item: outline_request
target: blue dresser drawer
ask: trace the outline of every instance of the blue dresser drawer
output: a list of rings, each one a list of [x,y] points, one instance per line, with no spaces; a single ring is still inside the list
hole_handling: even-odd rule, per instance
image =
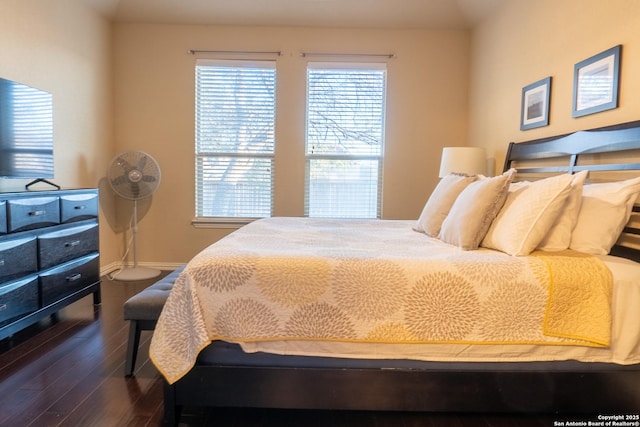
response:
[[[6,205],[6,201],[0,201],[0,235],[8,233],[7,232],[7,224]]]
[[[75,227],[55,232],[48,233],[38,236],[38,260],[40,269],[46,269],[56,265],[93,252],[98,252],[99,248],[99,244],[98,240],[99,236],[97,224],[88,225]]]
[[[35,237],[30,237],[3,242],[0,242],[0,280],[10,280],[37,271],[37,241]]]
[[[36,197],[11,200],[7,200],[8,232],[16,232],[59,224],[60,222],[60,212],[59,197]]]
[[[64,195],[60,197],[61,211],[61,222],[66,223],[88,219],[95,218],[98,216],[98,195],[95,191],[91,193],[83,194],[74,194]]]
[[[39,309],[38,292],[38,275],[32,275],[25,278],[11,282],[4,283],[0,285],[0,324],[13,318],[35,311]]]
[[[44,306],[54,303],[60,299],[99,281],[100,280],[99,253],[94,253],[55,267],[40,273],[40,284],[41,304]]]

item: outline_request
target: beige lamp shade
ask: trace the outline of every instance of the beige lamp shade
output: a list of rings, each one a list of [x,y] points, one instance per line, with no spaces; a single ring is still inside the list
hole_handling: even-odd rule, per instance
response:
[[[444,147],[442,153],[439,177],[443,177],[451,173],[461,173],[471,175],[482,174],[486,174],[487,164],[486,153],[484,148],[476,147]]]

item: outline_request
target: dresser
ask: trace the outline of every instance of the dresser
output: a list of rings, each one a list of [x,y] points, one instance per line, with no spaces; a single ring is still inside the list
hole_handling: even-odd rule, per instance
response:
[[[92,293],[94,305],[100,303],[99,227],[98,220],[98,189],[75,189],[50,191],[29,191],[10,193],[0,193],[0,340],[5,338],[47,316],[54,314],[62,308]]]

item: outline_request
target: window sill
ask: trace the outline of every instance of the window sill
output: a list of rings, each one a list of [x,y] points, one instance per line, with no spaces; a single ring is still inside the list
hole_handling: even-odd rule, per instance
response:
[[[241,227],[254,221],[259,218],[225,218],[203,217],[197,217],[192,220],[191,224],[196,228],[207,228],[230,229],[236,229]]]

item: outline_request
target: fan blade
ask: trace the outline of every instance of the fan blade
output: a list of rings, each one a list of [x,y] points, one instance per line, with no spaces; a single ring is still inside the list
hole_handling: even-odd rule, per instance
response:
[[[124,175],[123,175],[116,177],[117,178],[111,180],[111,182],[112,184],[117,186],[127,182],[128,180],[126,176]]]
[[[147,182],[155,182],[157,180],[155,176],[147,175],[143,175],[142,180],[142,181]]]
[[[140,188],[138,183],[136,182],[132,182],[131,185],[131,191],[134,198],[138,198],[140,193]]]
[[[147,162],[147,156],[144,156],[139,159],[137,167],[138,170],[143,170]]]
[[[119,157],[116,162],[116,163],[120,166],[126,171],[130,169],[131,169],[131,165],[129,164],[127,160],[126,160],[121,157]]]

